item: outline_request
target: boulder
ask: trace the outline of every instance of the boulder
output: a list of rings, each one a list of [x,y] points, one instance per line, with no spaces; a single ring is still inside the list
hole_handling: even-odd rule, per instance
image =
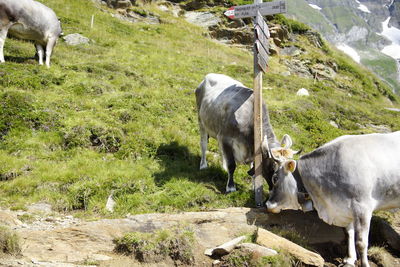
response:
[[[273,233],[261,228],[259,228],[257,232],[257,238],[256,242],[261,245],[288,252],[291,255],[302,262],[307,265],[316,266],[324,266],[325,260],[318,254],[310,251],[286,239],[274,234]]]
[[[238,248],[248,252],[254,256],[258,257],[262,257],[273,256],[278,254],[277,251],[274,250],[257,244],[251,243],[243,243],[236,246],[236,248]]]
[[[296,94],[298,96],[309,96],[309,93],[307,89],[303,88],[302,88],[298,90]]]
[[[206,28],[217,25],[221,22],[221,19],[209,12],[196,12],[192,11],[190,12],[186,12],[185,17],[186,20],[191,23]]]
[[[90,43],[90,39],[78,33],[72,33],[74,34],[69,34],[63,37],[63,39],[68,45],[73,46],[84,44],[88,44]]]

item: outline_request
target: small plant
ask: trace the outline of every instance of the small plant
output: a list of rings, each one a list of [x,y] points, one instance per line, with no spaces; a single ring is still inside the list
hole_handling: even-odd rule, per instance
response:
[[[372,247],[368,249],[368,254],[369,260],[375,263],[376,265],[380,267],[393,266],[395,261],[392,255],[385,250],[384,248],[380,247]]]
[[[0,252],[12,255],[16,255],[20,254],[21,250],[19,237],[18,237],[16,233],[14,233],[6,227],[0,226]]]
[[[129,233],[122,237],[114,240],[116,245],[115,249],[117,252],[129,255],[133,255],[139,262],[159,262],[163,260],[167,257],[171,258],[175,263],[180,262],[189,265],[194,263],[193,249],[192,245],[195,241],[193,232],[188,229],[182,229],[175,228],[171,229],[167,229],[159,230],[154,233],[147,233],[135,232]]]

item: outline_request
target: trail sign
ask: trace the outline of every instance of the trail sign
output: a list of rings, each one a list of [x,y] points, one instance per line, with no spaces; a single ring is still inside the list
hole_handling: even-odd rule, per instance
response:
[[[254,25],[255,31],[255,51],[257,58],[257,63],[262,70],[262,71],[266,72],[267,70],[268,58],[268,49],[269,51],[268,44],[268,39],[270,35],[269,30],[269,29],[260,12],[257,12]]]
[[[229,8],[225,13],[223,14],[232,19],[237,19],[251,17],[255,17],[258,11],[262,16],[277,14],[282,13],[286,13],[287,11],[286,1],[275,1],[273,2],[269,2],[257,3],[248,5],[234,6]]]
[[[262,2],[262,0],[254,0],[254,4],[239,6],[234,6],[225,11],[224,15],[232,19],[237,19],[251,17],[255,17],[254,22],[255,37],[254,42],[254,81],[253,85],[254,95],[254,157],[255,179],[253,180],[255,195],[256,207],[262,207],[263,203],[263,182],[264,180],[262,174],[262,152],[261,145],[263,141],[264,135],[262,127],[262,72],[267,72],[268,60],[268,48],[270,33],[266,22],[264,21],[263,16],[281,13],[285,13],[287,10],[286,2],[282,0],[281,1],[267,2]]]

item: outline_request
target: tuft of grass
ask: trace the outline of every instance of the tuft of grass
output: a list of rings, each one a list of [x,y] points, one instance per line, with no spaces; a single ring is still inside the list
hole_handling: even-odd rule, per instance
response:
[[[193,247],[195,240],[193,231],[187,228],[175,228],[167,229],[162,229],[152,233],[132,232],[114,240],[115,246],[115,251],[128,255],[133,255],[138,261],[147,263],[164,261],[166,256],[175,262],[179,262],[188,265],[194,264],[194,254]]]
[[[262,267],[266,266],[271,267],[281,267],[294,266],[298,266],[295,259],[294,259],[288,254],[284,252],[280,252],[274,256],[266,256],[260,257],[250,252],[241,250],[240,249],[236,249],[229,254],[224,256],[221,258],[222,266],[239,267],[245,266],[252,267]]]
[[[13,232],[9,229],[3,226],[0,226],[0,252],[7,254],[13,255],[17,255],[21,253],[21,249],[20,240],[16,233]]]
[[[368,250],[368,254],[369,260],[373,262],[379,267],[384,267],[395,266],[395,258],[388,252],[383,248],[381,247],[370,247]]]

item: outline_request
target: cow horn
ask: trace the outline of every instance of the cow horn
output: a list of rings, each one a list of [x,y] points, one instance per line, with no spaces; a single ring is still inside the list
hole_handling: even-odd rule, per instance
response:
[[[279,163],[283,163],[285,160],[285,158],[281,155],[282,153],[282,148],[271,148],[270,150],[270,154],[272,159]]]
[[[286,149],[289,149],[292,145],[293,143],[291,137],[287,134],[285,134],[282,139],[281,144],[282,147]]]

